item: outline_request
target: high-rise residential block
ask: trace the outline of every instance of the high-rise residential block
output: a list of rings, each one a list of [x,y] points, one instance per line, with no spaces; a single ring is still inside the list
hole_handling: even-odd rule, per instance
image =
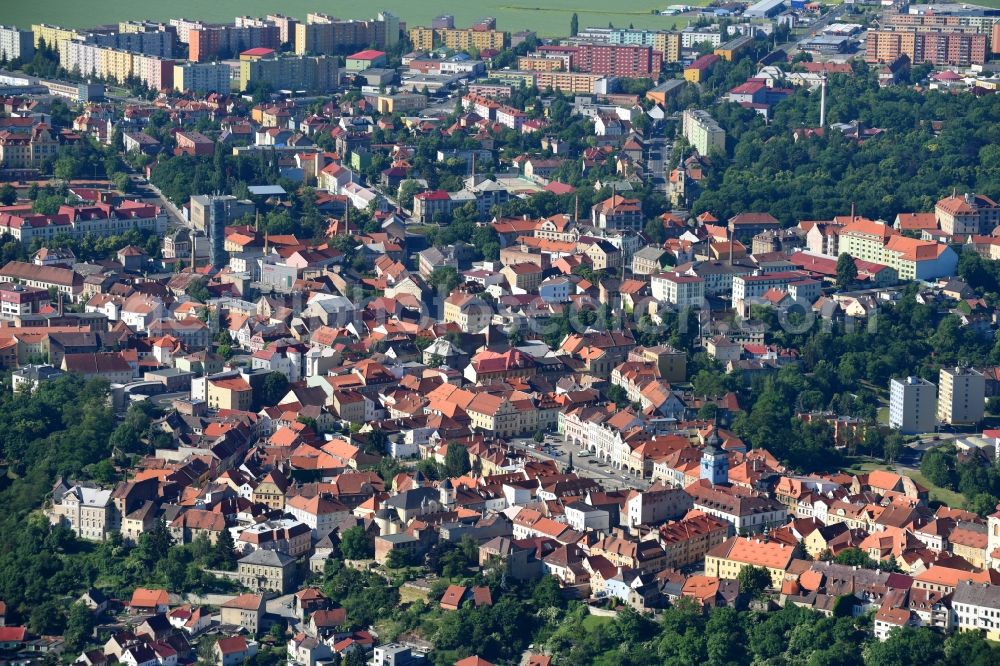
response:
[[[937,418],[940,422],[951,425],[971,425],[979,422],[983,419],[985,404],[985,376],[980,372],[971,368],[947,367],[940,370],[938,387]]]
[[[890,404],[889,423],[891,427],[897,429],[904,434],[916,434],[933,432],[935,427],[934,409],[936,394],[936,388],[934,384],[922,378],[912,376],[904,378],[893,378],[890,384]]]
[[[20,58],[23,62],[29,60],[34,56],[35,40],[32,31],[19,29],[15,26],[6,26],[0,25],[0,59],[9,61]]]

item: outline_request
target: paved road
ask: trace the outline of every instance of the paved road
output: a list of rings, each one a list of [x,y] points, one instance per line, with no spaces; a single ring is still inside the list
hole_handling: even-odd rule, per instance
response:
[[[130,177],[135,194],[144,199],[156,200],[166,211],[171,220],[172,225],[185,227],[189,226],[181,210],[164,196],[162,192],[154,185],[138,175],[131,175]]]
[[[659,191],[666,191],[667,185],[667,175],[670,169],[672,148],[671,143],[663,136],[651,138],[647,141],[646,170],[651,176],[654,188]]]
[[[293,633],[302,632],[305,628],[294,613],[293,608],[293,594],[288,594],[283,596],[274,598],[265,602],[265,608],[267,613],[282,617]]]

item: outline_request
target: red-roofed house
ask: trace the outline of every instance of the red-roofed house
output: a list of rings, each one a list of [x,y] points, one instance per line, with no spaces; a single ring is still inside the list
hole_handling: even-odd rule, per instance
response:
[[[131,598],[129,605],[130,611],[134,613],[148,613],[153,614],[167,612],[169,605],[169,596],[166,590],[162,589],[149,589],[140,587],[135,589]]]
[[[244,660],[253,658],[257,654],[258,648],[258,644],[254,641],[246,639],[244,636],[234,636],[220,639],[216,644],[214,648],[214,652],[217,666],[236,666],[243,663]]]

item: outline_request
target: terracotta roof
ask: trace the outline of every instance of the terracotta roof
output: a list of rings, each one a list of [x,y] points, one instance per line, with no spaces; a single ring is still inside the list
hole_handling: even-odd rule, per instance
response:
[[[218,641],[217,646],[221,653],[224,655],[240,653],[246,651],[248,646],[246,640],[243,636],[235,636],[233,637],[223,638]]]
[[[743,563],[775,569],[787,569],[793,558],[794,549],[784,544],[742,537],[731,537],[730,539],[709,551],[708,555]]]
[[[227,601],[222,604],[221,608],[228,608],[246,610],[257,610],[263,607],[263,599],[262,595],[256,594],[242,594]]]
[[[466,587],[458,585],[449,585],[440,600],[440,604],[444,607],[457,608],[460,604],[466,592]]]
[[[165,605],[169,603],[169,596],[166,590],[162,589],[150,589],[138,587],[134,591],[129,605],[134,608],[152,608],[161,605]]]
[[[63,364],[68,372],[78,372],[82,374],[131,373],[131,366],[119,352],[102,352],[100,353],[88,353],[68,354],[64,355]]]

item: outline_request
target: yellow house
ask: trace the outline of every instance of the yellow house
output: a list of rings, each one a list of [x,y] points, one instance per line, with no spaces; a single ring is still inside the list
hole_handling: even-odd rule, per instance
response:
[[[492,311],[489,305],[477,297],[468,293],[455,291],[445,299],[444,305],[443,322],[448,323],[456,323],[463,332],[477,333],[490,323]]]
[[[285,503],[285,493],[289,483],[282,473],[275,471],[265,476],[263,480],[254,488],[251,498],[253,502],[263,504],[274,509],[284,509]]]
[[[509,400],[501,397],[485,393],[478,393],[466,407],[466,411],[471,419],[473,427],[485,431],[492,432],[501,437],[507,437],[522,433],[519,412]]]
[[[951,545],[953,555],[961,557],[976,567],[983,568],[987,567],[988,539],[987,531],[982,526],[966,522],[959,522],[948,536],[948,540]]]
[[[697,59],[684,69],[684,79],[690,82],[698,84],[705,80],[713,67],[720,59],[719,55],[711,54],[707,54]]]
[[[772,588],[780,589],[786,572],[794,558],[795,548],[783,543],[769,542],[758,538],[740,537],[732,537],[710,551],[705,556],[705,575],[728,579],[736,579],[744,567],[753,566],[765,568],[771,576]]]
[[[245,379],[239,376],[227,378],[208,379],[206,383],[206,399],[210,409],[221,409],[247,411],[252,407],[252,389]]]

